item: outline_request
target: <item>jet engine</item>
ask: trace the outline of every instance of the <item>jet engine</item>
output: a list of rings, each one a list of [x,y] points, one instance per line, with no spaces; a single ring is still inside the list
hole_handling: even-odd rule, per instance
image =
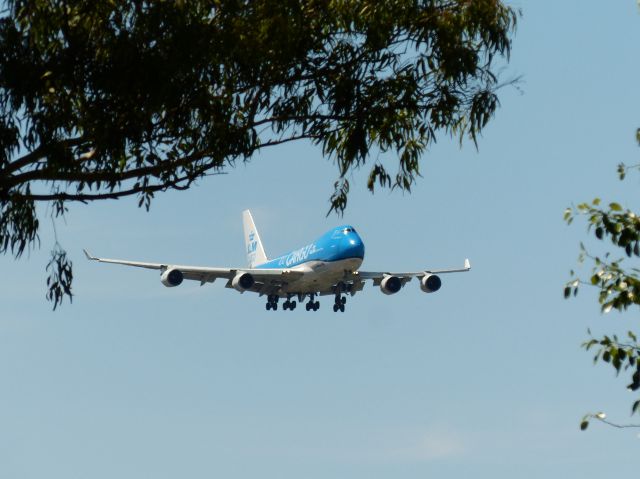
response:
[[[389,295],[397,293],[402,287],[402,280],[395,276],[385,276],[382,280],[380,284],[380,289],[384,294]]]
[[[426,274],[422,278],[420,282],[420,287],[423,292],[427,293],[431,293],[435,292],[439,290],[442,284],[439,276],[431,274]]]
[[[184,276],[180,270],[176,269],[167,269],[161,276],[161,281],[164,286],[169,287],[174,287],[179,285],[183,282]]]
[[[232,280],[232,287],[238,291],[243,292],[249,289],[254,285],[255,281],[251,274],[247,273],[238,272]]]

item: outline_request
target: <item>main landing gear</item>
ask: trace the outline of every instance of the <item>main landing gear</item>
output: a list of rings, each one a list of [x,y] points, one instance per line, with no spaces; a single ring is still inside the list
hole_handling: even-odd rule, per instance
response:
[[[267,310],[274,310],[274,311],[278,309],[278,305],[279,297],[278,295],[268,295],[267,298],[267,302],[265,308]],[[286,300],[282,304],[282,310],[289,310],[293,311],[297,307],[297,303],[295,300],[291,300],[292,295],[288,295]]]
[[[273,309],[274,311],[278,309],[278,304],[279,296],[275,295],[270,295],[267,297],[266,310],[270,310]]]
[[[312,311],[310,310],[316,311],[319,309],[320,305],[319,301],[314,301],[315,296],[314,294],[310,294],[309,296],[310,298],[309,302],[305,306],[307,311]]]
[[[336,288],[335,297],[335,301],[333,307],[333,312],[344,312],[347,299],[346,295],[341,294],[345,291],[345,286],[341,284]],[[299,301],[301,304],[307,295],[302,293],[298,295],[298,301],[291,299],[293,295],[287,295],[287,299],[282,304],[282,309],[292,311],[296,309],[298,303]],[[315,294],[311,293],[308,294],[309,300],[305,305],[306,311],[317,311],[320,307],[320,302],[315,299]],[[276,294],[267,296],[266,310],[277,310],[280,297]]]
[[[290,294],[287,298],[287,299],[283,304],[283,309],[286,310],[288,309],[292,311],[293,310],[296,308],[297,304],[295,300],[293,301],[290,300],[291,295]]]

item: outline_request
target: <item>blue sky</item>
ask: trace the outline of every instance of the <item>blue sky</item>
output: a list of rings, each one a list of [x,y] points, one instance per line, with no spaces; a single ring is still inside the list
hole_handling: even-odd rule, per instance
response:
[[[614,173],[618,162],[637,163],[636,127],[640,126],[637,49],[640,38],[640,13],[634,1],[542,1],[513,3],[523,10],[507,76],[523,75],[522,93],[508,87],[501,95],[502,106],[475,149],[443,138],[422,161],[423,176],[411,194],[379,192],[373,196],[366,191],[366,171],[355,172],[346,217],[325,216],[337,169],[315,147],[302,143],[266,151],[222,176],[208,178],[190,191],[160,195],[146,214],[133,200],[73,207],[65,222],[57,225],[59,240],[74,259],[74,302],[53,313],[44,298],[44,270],[53,232],[43,220],[42,248],[19,262],[3,256],[0,319],[0,477],[15,478],[288,478],[567,477],[598,478],[605,474],[635,474],[639,465],[637,430],[619,431],[594,423],[587,433],[577,430],[583,413],[605,410],[613,421],[628,422],[632,397],[607,368],[594,366],[579,346],[590,326],[595,333],[637,327],[636,313],[600,315],[594,292],[584,291],[573,301],[562,300],[562,288],[576,262],[579,241],[586,237],[581,222],[566,227],[561,218],[565,206],[598,196],[637,208],[639,178],[634,174],[621,184]],[[222,284],[165,289],[154,272],[87,262],[80,251],[84,247],[101,256],[219,266],[244,264],[240,211],[251,207],[268,254],[274,256],[304,244],[339,222],[355,224],[367,247],[364,268],[405,270],[460,266],[465,256],[472,260],[473,272],[445,277],[439,293],[425,296],[414,281],[396,296],[386,296],[370,285],[348,303],[347,314],[335,315],[325,300],[319,312],[265,312],[262,298],[225,289]]]

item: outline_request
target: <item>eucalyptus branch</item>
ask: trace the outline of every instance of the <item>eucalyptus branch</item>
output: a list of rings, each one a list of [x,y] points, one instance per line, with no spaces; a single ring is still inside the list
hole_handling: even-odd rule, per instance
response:
[[[76,137],[55,142],[40,146],[29,153],[6,164],[4,168],[0,168],[0,177],[10,174],[23,168],[45,157],[55,149],[65,149],[75,146],[79,146],[88,141],[82,137]]]
[[[580,425],[580,429],[584,431],[588,428],[590,419],[594,419],[609,426],[620,429],[629,428],[640,428],[640,424],[620,424],[612,422],[606,419],[606,414],[602,412],[597,413],[585,415],[582,420]]]

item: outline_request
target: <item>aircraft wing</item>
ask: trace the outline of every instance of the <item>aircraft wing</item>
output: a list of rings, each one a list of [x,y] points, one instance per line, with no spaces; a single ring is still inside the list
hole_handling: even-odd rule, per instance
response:
[[[432,269],[428,269],[418,272],[375,272],[359,271],[355,273],[362,280],[373,280],[374,285],[379,285],[384,278],[390,276],[394,276],[400,278],[402,281],[402,285],[409,281],[414,277],[422,278],[427,275],[433,274],[435,275],[440,274],[460,272],[465,272],[471,270],[469,259],[465,259],[463,268],[453,269],[442,269],[436,270]]]
[[[101,258],[93,256],[85,250],[83,250],[88,260],[106,263],[117,264],[142,268],[164,271],[169,269],[178,270],[183,274],[184,279],[195,280],[200,281],[201,285],[208,282],[213,283],[216,279],[221,278],[228,279],[227,287],[231,287],[230,282],[235,277],[238,272],[249,273],[255,278],[256,285],[250,289],[260,292],[263,287],[275,284],[281,284],[298,278],[304,274],[299,271],[284,269],[229,268],[207,267],[179,265],[167,263],[153,263],[114,259]]]

